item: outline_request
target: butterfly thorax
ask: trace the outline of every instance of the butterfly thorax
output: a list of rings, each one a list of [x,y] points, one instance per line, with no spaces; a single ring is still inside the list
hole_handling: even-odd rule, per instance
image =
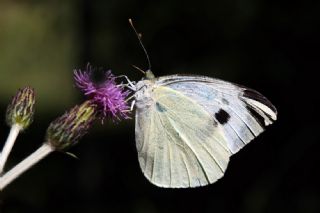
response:
[[[152,103],[152,97],[151,93],[155,86],[156,78],[155,76],[150,69],[145,72],[145,79],[144,79],[140,81],[136,84],[136,91],[135,95],[136,105],[137,109],[150,106]]]
[[[155,84],[153,80],[149,80],[145,79],[147,80],[142,80],[136,83],[136,91],[135,95],[136,105],[137,109],[139,109],[150,106],[152,103],[153,102],[151,93],[155,86]]]

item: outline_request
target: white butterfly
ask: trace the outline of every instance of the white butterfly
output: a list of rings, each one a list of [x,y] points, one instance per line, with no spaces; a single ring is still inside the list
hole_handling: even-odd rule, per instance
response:
[[[230,156],[237,152],[264,130],[266,126],[273,123],[277,117],[277,111],[270,101],[258,92],[248,88],[217,79],[202,76],[184,75],[172,75],[155,78],[151,71],[146,71],[146,78],[132,86],[135,91],[136,123],[135,131],[136,137],[136,144],[140,166],[146,178],[155,185],[162,187],[181,188],[202,186],[213,183],[223,176],[228,164]]]

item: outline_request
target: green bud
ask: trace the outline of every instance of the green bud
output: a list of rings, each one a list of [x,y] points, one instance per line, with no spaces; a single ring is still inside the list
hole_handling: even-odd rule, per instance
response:
[[[25,129],[32,123],[34,114],[34,110],[35,98],[34,91],[35,90],[30,87],[26,87],[22,89],[19,89],[16,95],[12,98],[12,102],[8,106],[6,116],[6,120],[8,125],[10,126],[14,125],[18,125],[23,129]]]
[[[76,106],[66,113],[52,122],[49,126],[46,133],[46,142],[48,143],[57,150],[65,150],[74,145],[78,142],[80,138],[84,136],[92,125],[93,122],[96,116],[96,105],[89,101],[87,101],[80,105],[81,106]]]

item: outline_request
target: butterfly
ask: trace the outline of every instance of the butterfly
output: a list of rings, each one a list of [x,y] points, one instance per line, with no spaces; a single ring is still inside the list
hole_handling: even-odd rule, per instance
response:
[[[175,188],[183,188],[204,186],[215,182],[223,176],[226,170],[230,157],[263,132],[265,128],[277,119],[277,110],[269,100],[258,92],[252,89],[221,80],[204,76],[188,75],[172,75],[157,77],[151,72],[151,66],[148,54],[141,40],[141,36],[134,27],[131,19],[128,20],[137,36],[148,61],[149,68],[146,72],[136,67],[145,74],[145,78],[135,83],[129,81],[131,89],[135,91],[133,104],[136,108],[135,123],[135,133],[136,145],[140,167],[146,178],[152,183],[160,187]]]
[[[270,101],[258,92],[252,89],[221,80],[204,76],[188,75],[169,75],[156,78],[150,70],[146,72],[146,78],[134,84],[136,113],[135,118],[135,133],[139,164],[144,175],[150,182],[160,187],[177,188],[198,187],[213,183],[222,177],[226,170],[230,157],[263,132],[265,128],[277,119],[277,110]]]

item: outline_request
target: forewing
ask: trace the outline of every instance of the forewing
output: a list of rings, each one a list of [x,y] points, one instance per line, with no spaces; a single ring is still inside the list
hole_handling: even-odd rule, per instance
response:
[[[180,92],[166,87],[159,86],[153,92],[153,96],[154,102],[147,108],[137,109],[136,116],[136,140],[140,166],[145,176],[154,184],[163,187],[193,187],[206,185],[213,182],[222,177],[226,169],[231,154],[229,150],[226,138],[220,124],[200,105],[184,95]]]
[[[159,78],[157,82],[160,85],[166,86],[180,92],[193,100],[203,107],[216,121],[222,125],[222,128],[227,140],[228,147],[232,153],[235,153],[257,136],[264,131],[264,128],[275,121],[277,116],[277,111],[270,101],[258,92],[254,90],[217,79],[199,76],[167,76]]]

